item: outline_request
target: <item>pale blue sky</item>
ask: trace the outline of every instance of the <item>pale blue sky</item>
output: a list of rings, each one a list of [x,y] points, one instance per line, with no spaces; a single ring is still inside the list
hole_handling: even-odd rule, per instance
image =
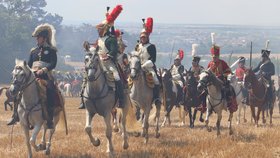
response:
[[[103,21],[105,14],[106,6],[110,6],[112,8],[117,4],[122,4],[124,9],[118,20],[120,22],[139,22],[144,17],[152,16],[155,22],[162,23],[172,23],[195,24],[218,24],[251,25],[263,25],[280,26],[280,0],[46,0],[47,4],[46,10],[52,13],[57,13],[64,17],[64,23],[83,22],[90,22]]]

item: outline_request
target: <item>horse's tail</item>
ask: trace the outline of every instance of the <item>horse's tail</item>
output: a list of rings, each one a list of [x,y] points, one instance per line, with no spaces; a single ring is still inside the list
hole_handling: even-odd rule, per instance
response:
[[[130,97],[128,95],[127,97],[127,105],[126,105],[128,109],[126,111],[127,111],[126,120],[126,125],[127,131],[132,132],[140,132],[142,128],[142,127],[141,123],[137,121],[135,113],[136,110],[135,109],[136,106],[135,105],[136,103],[131,101]],[[124,117],[123,111],[124,111],[126,110],[119,110],[121,111],[121,115]]]
[[[59,121],[59,127],[63,129],[65,129],[66,135],[68,135],[68,128],[66,114],[65,106],[65,102],[64,98],[60,93],[60,97],[62,98],[60,98],[62,101],[62,111],[58,114],[60,115],[59,118],[60,116]]]
[[[3,87],[1,88],[0,89],[0,97],[2,93],[5,88],[6,90],[10,87]]]

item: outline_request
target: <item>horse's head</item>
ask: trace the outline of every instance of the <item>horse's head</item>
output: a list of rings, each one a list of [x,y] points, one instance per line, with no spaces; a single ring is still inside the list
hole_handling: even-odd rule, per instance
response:
[[[204,90],[205,89],[207,89],[207,85],[208,86],[212,84],[213,77],[215,77],[213,73],[211,72],[213,71],[207,70],[204,71],[203,70],[199,76],[199,79],[197,87],[197,90],[200,92]]]
[[[141,62],[139,56],[135,55],[132,55],[130,58],[130,64],[129,62],[131,72],[130,74],[130,78],[133,79],[135,79],[139,73],[141,69]]]
[[[254,78],[255,77],[256,77],[254,73],[251,68],[250,69],[246,69],[244,75],[243,81],[245,81],[243,83],[245,88],[249,88],[252,83],[252,82]]]
[[[22,90],[23,90],[26,85],[28,85],[28,83],[30,79],[32,74],[33,74],[26,62],[27,61],[24,61],[16,59],[15,62],[15,66],[12,72],[12,78],[11,85],[9,89],[10,93],[13,95],[19,94],[17,93]]]
[[[165,82],[171,79],[172,77],[171,71],[166,69],[163,69],[162,72],[162,77],[161,75],[163,82]]]
[[[88,53],[85,55],[85,59],[84,60],[86,72],[87,72],[88,80],[91,82],[97,79],[98,77],[97,72],[100,71],[99,73],[101,73],[100,60],[100,59],[97,53],[95,52],[91,52],[93,53]]]

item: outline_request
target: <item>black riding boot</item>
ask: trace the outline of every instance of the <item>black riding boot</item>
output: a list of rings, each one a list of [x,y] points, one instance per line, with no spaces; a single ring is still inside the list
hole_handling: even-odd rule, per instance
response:
[[[160,106],[161,105],[160,92],[160,85],[155,85],[155,87],[153,89],[154,101],[155,105]]]
[[[86,83],[86,79],[85,78],[83,79],[82,88],[80,94],[81,100],[80,105],[78,109],[85,109],[85,103],[84,105],[83,95]]]
[[[124,108],[125,104],[124,106],[124,89],[122,81],[117,81],[115,82],[116,84],[116,90],[117,96],[119,100],[119,106],[117,107],[121,108]]]
[[[9,120],[11,121],[8,121],[7,125],[13,125],[17,122],[19,122],[19,118],[17,110],[18,108],[18,103],[17,100],[14,104],[13,114],[11,119]]]

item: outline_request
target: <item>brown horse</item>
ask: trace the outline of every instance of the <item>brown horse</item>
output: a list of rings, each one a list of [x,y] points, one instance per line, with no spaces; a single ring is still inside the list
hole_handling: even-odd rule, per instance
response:
[[[244,85],[247,89],[250,85],[251,90],[250,88],[249,93],[249,102],[251,110],[252,116],[255,122],[255,124],[258,128],[258,123],[261,111],[262,113],[262,118],[264,124],[265,122],[265,117],[264,113],[266,104],[270,104],[269,103],[266,98],[267,94],[267,89],[265,81],[265,80],[262,76],[259,80],[253,71],[251,70],[253,69],[249,69],[245,71],[244,80]],[[273,108],[270,108],[270,124],[272,124],[272,118]],[[257,115],[255,113],[255,107],[257,107],[258,108]]]

